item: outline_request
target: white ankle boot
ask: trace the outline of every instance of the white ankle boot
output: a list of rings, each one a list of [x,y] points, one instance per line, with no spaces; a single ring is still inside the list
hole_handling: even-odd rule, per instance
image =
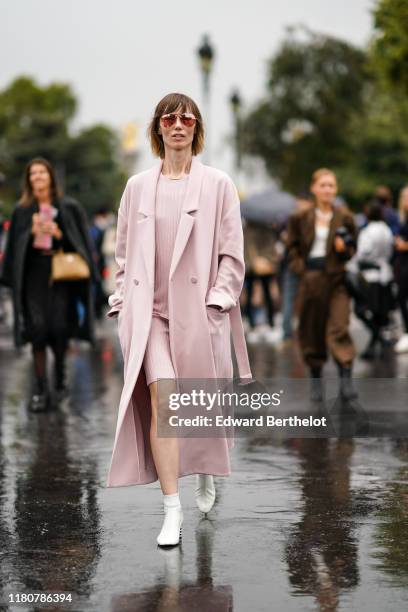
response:
[[[160,533],[157,538],[157,542],[159,546],[173,546],[178,544],[180,540],[183,520],[183,514],[178,494],[172,495],[164,495],[164,512],[165,514],[162,528]]]
[[[406,334],[403,334],[395,345],[394,347],[394,351],[398,353],[403,353],[408,352],[408,333],[404,333]]]
[[[199,509],[205,514],[209,512],[213,506],[215,500],[216,494],[213,476],[204,474],[197,474],[196,477],[196,485],[195,492],[196,502]]]

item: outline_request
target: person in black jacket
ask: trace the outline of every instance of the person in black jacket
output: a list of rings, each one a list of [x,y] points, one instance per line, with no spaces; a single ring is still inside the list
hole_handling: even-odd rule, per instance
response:
[[[70,337],[79,338],[93,342],[93,308],[91,292],[91,279],[98,279],[98,274],[94,262],[85,214],[80,204],[71,198],[62,195],[52,165],[44,158],[35,158],[29,162],[25,170],[23,195],[13,211],[5,252],[1,282],[12,289],[14,321],[14,340],[17,348],[28,342],[32,344],[35,380],[30,406],[34,412],[48,408],[50,397],[46,373],[46,347],[50,346],[54,355],[55,386],[57,399],[61,400],[67,393],[65,382],[65,357]],[[50,282],[51,276],[52,255],[61,248],[66,252],[76,252],[84,258],[90,268],[91,278],[87,280]]]

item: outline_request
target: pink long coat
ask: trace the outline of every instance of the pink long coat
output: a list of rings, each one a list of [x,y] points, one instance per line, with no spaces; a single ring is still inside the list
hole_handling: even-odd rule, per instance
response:
[[[239,200],[235,186],[225,173],[204,165],[193,156],[186,196],[183,205],[170,269],[168,298],[170,347],[173,365],[178,378],[229,378],[233,375],[230,337],[232,336],[240,378],[251,378],[239,303],[244,277],[243,240]],[[124,360],[124,384],[120,400],[114,445],[107,483],[108,487],[150,483],[158,479],[152,455],[149,435],[151,411],[150,395],[142,365],[152,319],[155,252],[155,195],[162,162],[156,166],[129,179],[120,203],[115,257],[118,267],[115,293],[109,297],[110,310],[108,316],[118,316],[118,333]],[[229,450],[233,445],[231,438],[179,438],[180,457],[179,476],[197,473],[228,475],[230,471]],[[225,315],[206,307],[208,303],[220,305]],[[211,320],[213,316],[220,318],[218,323]]]

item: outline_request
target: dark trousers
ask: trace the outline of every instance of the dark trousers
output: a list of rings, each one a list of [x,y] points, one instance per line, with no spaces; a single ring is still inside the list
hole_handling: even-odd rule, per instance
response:
[[[69,293],[70,289],[69,282],[57,282],[51,285],[49,283],[51,272],[51,256],[33,254],[26,268],[23,292],[23,306],[25,335],[26,339],[32,343],[34,348],[40,350],[44,349],[47,344],[67,347],[68,341]]]
[[[339,276],[333,277],[329,275],[323,270],[306,270],[301,279],[299,290],[299,319],[298,336],[303,358],[307,365],[312,368],[321,367],[327,359],[327,354],[330,353],[336,362],[343,366],[351,366],[356,353],[352,339],[349,332],[350,298],[346,289]]]
[[[264,303],[266,307],[268,324],[273,328],[274,320],[274,307],[270,292],[270,285],[273,275],[265,275],[259,276],[252,274],[247,274],[246,279],[247,300],[246,304],[245,313],[248,318],[251,328],[255,328],[255,316],[253,304],[252,305],[254,284],[257,280],[261,283],[263,291]]]
[[[44,380],[46,376],[46,346],[50,346],[54,354],[55,362],[55,379],[57,388],[62,388],[64,380],[65,357],[68,346],[68,337],[69,295],[70,287],[68,282],[56,282],[50,286],[49,282],[51,271],[51,256],[33,253],[26,268],[23,293],[24,321],[25,338],[32,343],[35,373],[38,379]]]
[[[354,310],[356,314],[366,326],[372,335],[371,342],[374,342],[380,339],[381,330],[389,324],[390,318],[390,313],[393,307],[393,300],[391,283],[385,285],[375,282],[366,283],[365,296],[365,300],[360,303],[357,299],[354,304]]]
[[[292,271],[286,266],[283,273],[282,300],[282,306],[283,320],[282,325],[284,338],[290,338],[292,335],[292,321],[299,284],[299,275]]]

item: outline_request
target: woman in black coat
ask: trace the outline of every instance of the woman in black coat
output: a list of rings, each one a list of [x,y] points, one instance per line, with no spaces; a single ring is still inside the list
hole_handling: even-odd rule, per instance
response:
[[[34,388],[30,404],[31,409],[35,411],[46,409],[50,400],[46,372],[46,347],[50,346],[54,354],[55,389],[58,401],[62,399],[66,393],[64,374],[65,357],[70,337],[79,338],[93,342],[93,311],[90,280],[98,278],[89,237],[85,214],[79,203],[61,194],[52,165],[46,159],[36,158],[28,163],[25,171],[23,195],[13,211],[6,247],[1,282],[12,288],[15,346],[19,347],[28,342],[32,344],[35,378]],[[79,281],[61,281],[50,283],[52,256],[59,249],[80,254],[90,267],[91,278]]]

